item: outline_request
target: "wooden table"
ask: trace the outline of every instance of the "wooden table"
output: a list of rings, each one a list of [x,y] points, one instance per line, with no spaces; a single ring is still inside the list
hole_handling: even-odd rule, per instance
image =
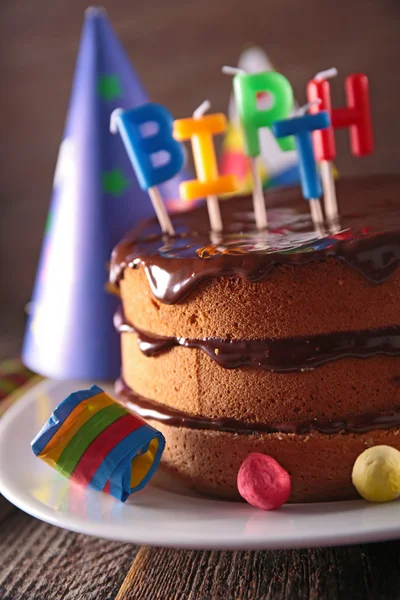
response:
[[[203,551],[141,547],[130,544],[106,541],[66,531],[41,522],[18,510],[0,496],[0,600],[55,600],[59,598],[106,600],[188,599],[197,600],[240,600],[328,598],[371,599],[400,598],[400,541],[351,547],[295,550],[233,552]],[[16,379],[10,372],[10,362],[0,364],[0,391]],[[19,396],[38,381],[33,378],[15,392]],[[15,399],[15,395],[1,399],[0,412]],[[30,377],[28,372],[22,373],[17,363],[13,368],[18,369],[19,379]]]
[[[318,0],[213,0],[205,3],[192,0],[155,0],[130,2],[115,0],[108,3],[110,18],[153,98],[167,105],[175,115],[188,115],[207,96],[216,110],[226,110],[231,81],[219,73],[221,64],[234,64],[243,45],[251,41],[261,44],[292,82],[299,102],[305,101],[304,83],[317,71],[335,65],[343,76],[350,71],[365,71],[370,75],[377,147],[373,157],[356,161],[349,156],[345,133],[339,138],[340,173],[383,172],[399,171],[399,150],[400,131],[399,106],[400,72],[399,68],[400,4],[397,0],[353,0],[325,2]],[[0,600],[137,600],[322,599],[400,599],[400,543],[394,542],[341,548],[258,552],[202,552],[146,548],[104,541],[60,530],[27,516],[0,498]],[[0,358],[17,354],[24,323],[23,307],[29,299],[49,200],[53,171],[65,119],[83,12],[89,0],[2,0],[0,7],[0,60],[4,96],[0,113],[1,185],[0,256]],[[342,84],[338,82],[333,93],[335,104],[343,100]]]
[[[21,512],[0,498],[0,600],[282,600],[337,600],[397,600],[400,596],[400,542],[394,542],[335,548],[246,552],[190,551],[141,547],[123,543],[111,542],[65,531],[38,521]]]

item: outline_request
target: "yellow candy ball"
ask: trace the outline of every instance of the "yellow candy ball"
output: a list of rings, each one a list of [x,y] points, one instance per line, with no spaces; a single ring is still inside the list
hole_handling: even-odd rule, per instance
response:
[[[352,476],[352,481],[358,492],[362,497],[369,501],[376,502],[387,502],[395,499],[400,496],[400,452],[391,446],[381,445],[366,449],[356,460],[353,467]]]

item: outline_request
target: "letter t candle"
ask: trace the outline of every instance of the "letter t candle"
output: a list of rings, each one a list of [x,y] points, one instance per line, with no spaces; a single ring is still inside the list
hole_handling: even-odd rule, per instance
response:
[[[322,233],[323,217],[320,202],[320,198],[322,194],[322,189],[320,180],[316,166],[312,143],[311,132],[317,130],[324,129],[330,126],[330,118],[327,110],[314,115],[305,114],[288,119],[275,122],[272,126],[272,132],[278,138],[294,135],[299,158],[299,167],[303,197],[310,202],[310,210],[315,229],[318,233]],[[299,110],[303,112],[309,109],[309,104]]]

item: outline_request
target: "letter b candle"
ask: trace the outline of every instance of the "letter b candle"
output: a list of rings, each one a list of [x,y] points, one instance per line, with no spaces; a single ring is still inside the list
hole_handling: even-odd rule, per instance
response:
[[[110,128],[113,133],[119,131],[141,188],[148,191],[163,232],[173,235],[174,229],[157,187],[161,183],[170,179],[179,173],[184,163],[184,153],[181,144],[174,140],[172,135],[173,123],[173,117],[166,108],[161,105],[153,103],[148,103],[127,111],[118,108],[111,114]],[[155,165],[154,156],[163,151],[169,157],[166,163]],[[156,126],[156,131],[149,135],[144,134],[143,127],[151,123]]]

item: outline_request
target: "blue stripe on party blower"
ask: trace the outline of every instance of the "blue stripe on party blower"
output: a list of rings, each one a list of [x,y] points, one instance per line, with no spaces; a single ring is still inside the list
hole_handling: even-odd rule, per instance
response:
[[[141,188],[148,191],[163,232],[173,235],[174,229],[157,187],[156,186],[172,178],[180,172],[184,164],[185,155],[182,145],[172,137],[173,123],[173,118],[169,111],[162,105],[154,103],[148,103],[133,109],[125,111],[118,109],[111,114],[110,130],[114,133],[118,130],[120,134]]]
[[[317,130],[328,128],[331,123],[329,114],[326,110],[312,115],[306,114],[283,120],[277,121],[272,124],[272,130],[276,138],[281,138],[289,136],[294,136],[299,159],[299,167],[302,192],[304,198],[310,201],[310,206],[311,214],[316,230],[320,233],[323,222],[322,211],[319,200],[322,195],[322,188],[320,178],[317,169],[313,148],[311,132]],[[307,110],[310,105],[306,105],[302,110]]]

